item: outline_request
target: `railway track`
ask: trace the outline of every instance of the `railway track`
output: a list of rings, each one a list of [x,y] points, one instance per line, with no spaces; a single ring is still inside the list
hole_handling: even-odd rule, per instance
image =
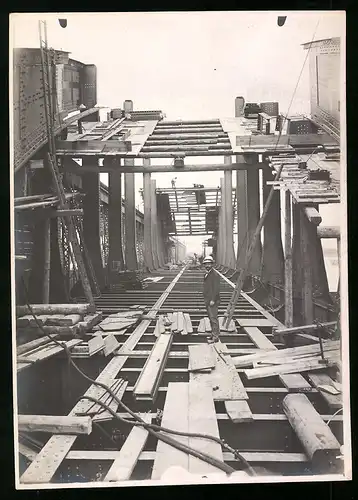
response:
[[[138,326],[129,328],[125,333],[115,335],[126,355],[112,355],[107,358],[97,355],[88,359],[77,359],[78,365],[91,376],[106,380],[109,373],[128,382],[122,401],[134,411],[147,414],[147,418],[154,423],[165,417],[167,396],[175,384],[190,382],[188,349],[190,345],[206,343],[206,335],[196,334],[200,319],[206,315],[202,294],[203,271],[185,270],[168,294],[163,295],[179,271],[159,271],[150,275],[162,277],[161,281],[149,283],[147,290],[114,291],[103,294],[96,302],[97,309],[103,311],[104,316],[137,304],[153,307],[161,297],[166,299],[160,303],[159,313],[181,311],[190,315],[194,333],[187,335],[174,334],[155,400],[151,401],[135,399],[133,392],[138,379],[157,340],[154,334],[155,320],[147,320],[146,326],[139,331]],[[90,436],[78,436],[69,446],[65,440],[66,436],[53,436],[37,456],[33,451],[35,443],[26,444],[26,440],[22,442],[23,455],[28,455],[19,481],[25,483],[106,481],[114,461],[118,459],[121,447],[127,447],[125,478],[133,480],[153,478],[156,466],[158,441],[153,436],[143,437],[131,434],[131,427],[113,419],[94,427]],[[233,423],[227,413],[223,401],[215,401],[214,405],[219,436],[233,448],[239,450],[253,467],[263,467],[268,474],[282,475],[313,474],[311,462],[283,410],[283,398],[294,389],[289,385],[296,380],[296,376],[275,376],[251,380],[242,375],[241,379],[247,392],[248,402],[253,418],[250,422]],[[234,317],[237,323],[257,325],[262,335],[250,334],[250,328],[238,327],[235,333],[221,333],[221,342],[226,345],[231,357],[254,353],[269,343],[279,350],[283,345],[274,341],[271,328],[278,322],[246,294],[241,295]],[[342,443],[342,419],[315,388],[310,386],[305,393],[312,405],[327,423],[340,443]],[[75,382],[79,377],[74,370],[64,366],[65,360],[59,356],[56,360],[67,383],[72,389],[67,391],[66,402],[69,411],[90,384]],[[221,300],[219,315],[223,315],[232,293],[232,284],[222,275],[221,280]],[[240,471],[243,465],[231,453],[223,450],[223,461]],[[20,401],[20,412],[34,413],[33,406],[22,410]],[[61,459],[50,463],[51,459],[56,454],[60,454]],[[181,411],[180,406],[177,411],[180,419]],[[39,450],[46,443],[40,442]],[[121,416],[130,417],[121,412]]]

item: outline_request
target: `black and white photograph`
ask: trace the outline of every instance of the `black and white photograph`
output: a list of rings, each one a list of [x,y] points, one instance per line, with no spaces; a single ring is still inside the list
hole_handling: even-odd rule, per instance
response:
[[[349,364],[345,53],[345,11],[243,11],[20,13],[10,15],[10,179],[13,407],[16,490],[137,486],[335,481],[352,480]]]

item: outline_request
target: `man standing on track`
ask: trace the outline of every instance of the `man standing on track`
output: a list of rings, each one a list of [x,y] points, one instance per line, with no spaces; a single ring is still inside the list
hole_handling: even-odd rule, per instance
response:
[[[209,343],[218,342],[220,332],[218,316],[218,308],[220,301],[220,278],[213,268],[214,262],[213,258],[210,256],[203,259],[203,264],[206,270],[206,273],[204,277],[203,290],[204,300],[210,322],[212,331],[212,335],[209,339]]]

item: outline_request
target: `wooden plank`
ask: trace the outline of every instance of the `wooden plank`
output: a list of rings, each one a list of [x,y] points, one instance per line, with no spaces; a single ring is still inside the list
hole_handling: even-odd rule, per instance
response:
[[[90,304],[33,304],[30,305],[33,312],[36,315],[69,314],[79,314],[84,315],[84,314],[92,312]],[[16,306],[16,312],[17,316],[23,316],[31,313],[30,309],[26,306]]]
[[[192,345],[188,346],[189,356],[189,365],[188,370],[193,372],[198,371],[205,369],[213,369],[215,366],[215,359],[212,346],[207,344],[200,344],[196,345]]]
[[[165,401],[161,426],[184,432],[189,432],[189,383],[177,382],[175,383],[169,383]],[[161,441],[158,441],[151,478],[155,480],[160,479],[162,475],[168,467],[175,466],[183,467],[187,471],[189,467],[189,458],[188,454],[177,449]],[[174,436],[175,440],[186,445],[190,444],[188,436]]]
[[[304,207],[304,212],[311,223],[318,226],[322,221],[322,217],[316,208],[312,207]]]
[[[57,354],[62,351],[63,351],[63,347],[61,347],[51,342],[51,343],[45,345],[43,350],[36,352],[33,354],[29,353],[28,355],[26,352],[22,358],[18,358],[17,371],[20,371],[34,363],[36,363],[49,358]],[[80,339],[74,339],[64,343],[68,349],[70,349],[83,341]]]
[[[173,332],[177,332],[178,328],[178,312],[174,312],[172,315],[172,320],[171,331]]]
[[[115,417],[107,410],[102,408],[98,408],[98,413],[93,417],[93,421],[100,422],[111,420]],[[112,390],[117,398],[121,400],[128,386],[128,382],[121,379],[119,379],[117,385]],[[109,398],[107,399],[106,403],[112,411],[116,412],[119,406],[118,402],[109,394]]]
[[[104,347],[103,351],[105,356],[107,356],[115,351],[119,346],[120,345],[114,335],[109,335],[105,338],[104,343]]]
[[[230,420],[234,423],[248,422],[253,420],[253,416],[250,408],[246,400],[230,400],[224,402],[225,408]]]
[[[148,437],[148,431],[142,427],[134,426],[130,432],[126,440],[122,446],[119,452],[116,452],[116,457],[113,463],[103,481],[120,481],[129,480],[132,474],[138,460],[142,452]],[[138,414],[145,422],[150,423],[152,419],[150,415],[146,414]]]
[[[159,337],[156,342],[136,383],[133,394],[136,399],[147,399],[151,400],[155,399],[157,391],[166,362],[169,352],[173,337],[173,334],[164,334]]]
[[[60,434],[84,434],[89,435],[92,431],[92,421],[90,417],[59,416],[39,415],[18,415],[18,427],[19,431],[30,432],[44,432]]]
[[[209,373],[190,373],[190,380],[196,381],[204,384],[213,389],[214,400],[218,401],[235,400],[248,399],[248,396],[238,373],[233,363],[231,365],[230,356],[220,353],[215,350],[215,368]],[[219,342],[215,344],[216,347],[221,343]]]
[[[265,318],[236,318],[236,320],[240,327],[245,327],[271,327],[273,326],[272,322]]]
[[[266,462],[281,463],[304,463],[309,462],[305,453],[273,452],[241,452],[242,456],[250,463],[262,463]],[[115,450],[71,450],[66,457],[66,460],[83,460],[108,461],[115,460],[117,457],[119,452]],[[159,452],[155,451],[143,451],[138,459],[141,461],[155,461]],[[236,461],[235,456],[230,452],[223,452],[223,459],[226,461]],[[29,453],[30,457],[36,455],[35,453]],[[154,478],[152,475],[152,479],[158,479],[161,477]],[[178,440],[178,435],[174,438]]]
[[[290,374],[286,374],[281,376],[281,380],[284,385],[289,391],[290,392],[311,392],[313,389],[309,383],[299,374],[296,374],[292,373]]]
[[[206,331],[206,329],[205,318],[202,318],[199,323],[197,330],[197,333],[205,333]]]
[[[340,454],[340,444],[335,437],[329,427],[314,408],[308,399],[304,394],[288,394],[283,401],[283,409],[292,427],[310,459],[315,470],[318,470],[323,473],[327,473],[331,470],[340,470],[338,457]]]
[[[19,355],[27,352],[39,347],[43,345],[49,344],[51,342],[49,338],[47,337],[41,337],[43,338],[36,339],[27,343],[17,346],[17,355]],[[50,337],[56,339],[60,336],[57,335],[55,335]]]
[[[84,316],[83,321],[80,321],[78,324],[79,327],[86,332],[91,330],[94,326],[102,320],[102,312],[96,312],[96,313]]]
[[[308,374],[308,378],[314,387],[317,388],[320,393],[330,407],[334,409],[340,409],[343,405],[343,401],[342,394],[331,394],[321,389],[320,390],[320,386],[326,386],[324,385],[330,386],[334,388],[333,381],[329,375],[321,373],[323,374]]]
[[[276,366],[269,367],[244,370],[246,377],[250,380],[259,378],[263,378],[271,376],[294,373],[298,373],[306,371],[323,369],[326,366],[320,362],[320,358],[318,357],[305,359],[304,361],[298,361],[291,363],[284,364]],[[339,357],[338,352],[335,356],[331,356],[327,366],[332,366],[334,361]],[[327,359],[329,355],[327,354]]]
[[[82,318],[82,316],[78,314],[65,315],[63,314],[57,314],[49,316],[48,316],[46,321],[46,325],[51,326],[72,326],[78,323]]]
[[[189,314],[188,313],[184,313],[185,322],[186,328],[188,334],[192,334],[193,333],[193,329],[191,319]]]
[[[243,368],[241,367],[251,366],[253,362],[265,360],[266,359],[273,360],[295,355],[316,354],[320,354],[320,347],[316,344],[308,345],[295,347],[272,351],[273,352],[259,352],[252,354],[236,357],[232,358],[233,362],[237,368]],[[339,349],[340,343],[339,341],[323,341],[323,347],[325,352]]]
[[[268,350],[275,350],[275,346],[273,346],[272,342],[256,327],[245,327],[244,329],[246,333],[247,333],[251,340],[259,349]]]
[[[88,341],[88,351],[90,356],[95,353],[99,352],[100,350],[104,349],[105,344],[103,339],[101,335],[99,335],[94,337]]]
[[[191,380],[189,383],[189,406],[188,410],[189,430],[190,433],[202,433],[211,435],[220,438],[219,434],[214,403],[212,389],[204,384]],[[188,443],[190,447],[214,457],[219,460],[223,461],[223,457],[221,445],[213,441],[199,438],[194,438],[190,437]],[[226,474],[222,471],[220,471],[215,467],[197,458],[190,455],[189,458],[188,469],[189,473],[200,474],[214,473],[224,475]]]
[[[184,328],[184,321],[183,314],[182,312],[178,312],[177,315],[177,330],[178,332],[182,332]]]

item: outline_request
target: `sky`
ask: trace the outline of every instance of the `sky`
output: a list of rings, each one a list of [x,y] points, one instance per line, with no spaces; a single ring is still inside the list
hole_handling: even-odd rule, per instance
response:
[[[235,96],[244,96],[246,101],[278,101],[282,112],[287,113],[306,55],[301,44],[319,39],[340,36],[344,33],[345,19],[343,12],[250,12],[228,12],[124,13],[16,14],[11,15],[10,42],[13,47],[39,47],[38,20],[47,20],[48,42],[53,48],[71,52],[70,58],[97,65],[97,86],[98,106],[122,107],[124,99],[132,99],[135,109],[161,109],[168,120],[234,117]],[[309,114],[309,77],[307,60],[293,99],[290,114]],[[220,173],[175,174],[177,187],[187,187],[200,182],[209,188],[220,184]],[[173,174],[154,174],[158,187],[169,187]],[[184,238],[189,250],[197,249],[202,238]],[[141,176],[136,174],[137,203],[140,207],[139,189],[143,186]],[[284,27],[277,26],[277,15],[288,15]],[[64,30],[56,20],[60,17],[68,18],[68,25]],[[213,163],[222,162],[223,158],[210,158]],[[192,158],[191,163],[202,163],[202,159]]]

